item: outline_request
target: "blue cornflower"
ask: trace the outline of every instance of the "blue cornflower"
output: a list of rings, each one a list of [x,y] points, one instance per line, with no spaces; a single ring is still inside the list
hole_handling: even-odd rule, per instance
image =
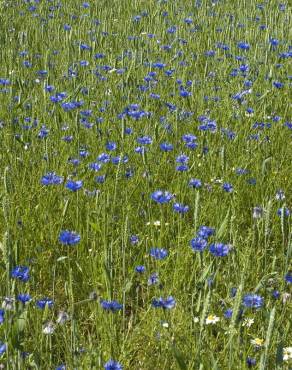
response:
[[[189,184],[189,186],[197,189],[201,187],[202,185],[202,183],[200,179],[190,179]]]
[[[0,342],[0,356],[1,356],[6,352],[7,346],[5,343]]]
[[[75,181],[71,180],[68,180],[66,184],[66,188],[74,192],[75,192],[81,188],[82,188],[83,184],[82,180]]]
[[[246,42],[238,42],[237,46],[239,46],[237,47],[243,50],[248,50],[250,49],[250,45]]]
[[[46,186],[51,185],[58,185],[62,183],[63,181],[63,177],[57,175],[53,172],[49,172],[43,176],[41,180],[41,184]]]
[[[161,150],[166,152],[174,150],[173,149],[173,145],[169,143],[164,142],[160,144],[160,148]]]
[[[106,149],[112,151],[116,150],[117,146],[118,145],[114,142],[107,142],[106,145]]]
[[[151,199],[157,202],[157,203],[164,204],[170,202],[170,201],[173,197],[173,195],[167,191],[165,191],[157,190],[151,194]]]
[[[161,297],[157,299],[153,299],[152,304],[152,306],[156,308],[171,309],[174,307],[176,303],[175,299],[171,296],[170,296],[166,298],[165,299]]]
[[[207,239],[209,237],[215,234],[215,229],[207,226],[200,226],[199,230],[197,234],[199,237]]]
[[[154,285],[158,283],[159,281],[158,273],[153,273],[153,275],[152,273],[148,279],[148,285]]]
[[[94,163],[91,163],[88,165],[89,169],[90,169],[96,172],[100,171],[102,167],[102,164],[96,162],[92,162]]]
[[[243,304],[245,307],[252,308],[260,308],[262,307],[264,303],[264,299],[260,296],[255,294],[246,294],[243,298]]]
[[[101,303],[101,306],[104,310],[114,312],[122,309],[123,307],[123,305],[118,303],[117,301],[109,301],[101,300],[100,305]]]
[[[280,292],[278,290],[274,290],[272,293],[272,297],[275,299],[279,299],[280,296]]]
[[[5,311],[2,309],[0,309],[0,323],[1,325],[4,321]]]
[[[155,258],[157,260],[161,260],[167,257],[168,255],[168,251],[162,248],[151,248],[149,253],[151,257]]]
[[[184,154],[180,154],[180,155],[176,157],[176,162],[179,163],[184,164],[188,163],[189,159],[189,157],[188,156]]]
[[[136,272],[141,274],[145,272],[146,270],[145,266],[141,265],[137,266],[136,265],[135,270]]]
[[[233,192],[233,186],[229,183],[225,183],[222,185],[222,189],[226,192],[230,193]]]
[[[290,210],[286,207],[281,207],[283,208],[279,208],[277,212],[277,215],[282,217],[282,215],[286,216],[286,217],[290,216]]]
[[[139,241],[139,237],[136,235],[131,235],[130,238],[130,243],[133,245],[137,244]]]
[[[11,277],[19,280],[23,282],[27,282],[28,281],[30,277],[29,272],[29,267],[25,266],[17,266],[12,270],[11,275]]]
[[[232,309],[227,309],[224,313],[224,317],[228,319],[230,319],[232,317],[233,311]]]
[[[62,365],[57,366],[55,370],[66,370],[66,366],[64,364],[60,364]]]
[[[59,239],[60,243],[67,245],[74,245],[79,243],[81,239],[80,235],[73,231],[64,230],[66,231],[61,231],[60,236],[59,234]]]
[[[31,296],[28,294],[24,293],[22,294],[18,294],[17,299],[19,301],[23,303],[24,304],[25,304],[31,300]]]
[[[230,250],[230,247],[228,245],[221,243],[213,243],[215,244],[211,244],[209,249],[211,254],[212,254],[217,257],[222,257],[227,256]]]
[[[189,211],[189,207],[188,205],[184,205],[179,203],[174,203],[173,205],[173,209],[175,212],[183,214]]]
[[[45,309],[46,306],[48,306],[48,308],[52,308],[53,304],[54,304],[53,300],[47,297],[41,299],[36,301],[36,306],[41,309]]]
[[[285,276],[285,280],[286,282],[291,284],[292,282],[292,273],[290,272],[288,272]]]
[[[97,160],[98,162],[107,163],[110,161],[111,157],[109,154],[105,153],[101,153],[97,158]]]
[[[182,164],[177,166],[176,167],[176,171],[183,172],[187,171],[189,167],[187,166],[189,165]]]
[[[248,367],[251,367],[256,365],[256,359],[249,357],[248,356],[246,362]]]
[[[200,237],[196,237],[190,241],[190,244],[193,250],[196,251],[202,252],[207,246],[208,242],[204,238]]]
[[[148,145],[152,143],[152,138],[148,136],[144,136],[142,137],[138,137],[137,140],[138,143],[144,145]]]
[[[110,360],[106,363],[104,365],[104,369],[107,370],[121,370],[123,369],[122,365],[118,362],[111,359],[112,360]]]

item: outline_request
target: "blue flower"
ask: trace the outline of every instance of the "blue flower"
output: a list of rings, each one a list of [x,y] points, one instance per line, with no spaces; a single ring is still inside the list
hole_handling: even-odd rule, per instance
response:
[[[157,202],[158,203],[162,204],[169,203],[170,201],[173,197],[173,195],[167,191],[165,191],[157,190],[151,194],[151,199]]]
[[[46,306],[50,307],[48,308],[52,308],[52,307],[54,303],[53,300],[47,297],[41,299],[36,301],[36,306],[41,309],[45,309]]]
[[[106,363],[104,365],[104,369],[107,370],[121,370],[123,369],[122,365],[118,362],[111,359],[112,360],[110,360]]]
[[[217,257],[222,257],[227,256],[230,250],[230,247],[228,245],[221,243],[213,243],[215,244],[211,244],[209,249],[211,254],[212,254]]]
[[[165,152],[172,151],[173,149],[173,145],[166,142],[164,142],[160,144],[160,149]]]
[[[189,186],[197,189],[201,187],[202,185],[202,184],[201,180],[197,179],[191,179],[189,182]]]
[[[146,270],[145,266],[141,265],[137,266],[136,265],[135,270],[136,272],[141,274],[145,272]]]
[[[256,365],[256,359],[249,357],[248,356],[246,362],[248,367],[251,367]]]
[[[206,239],[215,234],[215,229],[207,226],[200,226],[199,230],[197,234],[198,236]]]
[[[292,273],[290,272],[288,272],[285,276],[285,280],[286,282],[291,284],[292,282]]]
[[[60,243],[67,245],[74,245],[79,243],[81,239],[80,235],[75,232],[66,230],[63,231],[62,230],[59,236],[59,239]]]
[[[117,301],[109,301],[101,300],[100,305],[101,303],[101,306],[104,310],[114,312],[122,309],[123,307],[123,305],[118,303]]]
[[[168,255],[168,251],[162,248],[151,248],[149,253],[151,257],[155,258],[156,260],[160,260],[166,258]]]
[[[156,308],[171,309],[175,306],[176,302],[174,298],[171,296],[168,297],[164,299],[161,297],[157,299],[153,299],[152,304],[152,306]]]
[[[23,294],[18,294],[17,299],[19,301],[23,303],[24,304],[25,304],[31,300],[31,296],[29,294],[25,294],[25,293]]]
[[[243,50],[248,50],[250,49],[250,45],[246,42],[238,42],[237,46],[239,46],[237,47]]]
[[[224,317],[228,319],[230,319],[232,317],[233,311],[232,309],[227,309],[224,313]]]
[[[131,235],[130,238],[130,243],[133,245],[137,244],[138,242],[139,244],[139,237],[136,235]]]
[[[80,180],[81,181],[77,181],[69,180],[66,184],[66,188],[74,192],[75,192],[81,188],[82,188],[83,184],[84,183]]]
[[[58,185],[62,183],[63,182],[63,178],[57,175],[53,172],[49,172],[43,176],[41,180],[41,184],[46,186],[51,185]]]
[[[260,308],[262,307],[264,303],[264,299],[260,296],[255,294],[248,294],[244,296],[243,300],[243,304],[245,307],[252,308]]]
[[[179,203],[174,203],[173,205],[173,209],[175,212],[183,214],[189,211],[189,207],[188,205],[184,205]]]
[[[232,185],[228,183],[224,183],[222,186],[223,190],[229,193],[233,192],[233,187]]]
[[[148,284],[149,286],[157,284],[159,281],[158,273],[153,273],[153,275],[152,273],[148,279]]]
[[[193,250],[196,251],[202,252],[207,246],[208,242],[204,238],[200,237],[196,237],[190,241],[190,244]]]
[[[0,342],[0,356],[1,356],[6,352],[7,346],[5,343]]]
[[[5,311],[2,309],[0,309],[0,323],[1,325],[4,321]]]
[[[27,282],[28,281],[30,277],[29,272],[29,267],[25,266],[17,266],[12,270],[11,275],[11,277],[19,280],[23,282]]]

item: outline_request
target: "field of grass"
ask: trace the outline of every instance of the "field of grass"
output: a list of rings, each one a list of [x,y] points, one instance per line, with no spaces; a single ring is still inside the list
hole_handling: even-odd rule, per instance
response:
[[[292,369],[292,221],[291,22],[291,9],[287,1],[177,0],[2,0],[0,4],[0,271],[0,368],[13,370],[28,369],[185,370]]]

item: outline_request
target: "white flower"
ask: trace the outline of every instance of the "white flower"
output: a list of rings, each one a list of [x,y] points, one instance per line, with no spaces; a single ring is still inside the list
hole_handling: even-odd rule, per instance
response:
[[[193,320],[194,323],[199,323],[200,320],[199,317],[194,317]]]
[[[14,310],[14,305],[15,299],[12,297],[5,297],[3,302],[2,304],[2,308],[8,311]]]
[[[282,300],[284,305],[288,300],[290,300],[291,296],[292,295],[287,292],[284,292],[282,295]]]
[[[285,347],[287,348],[283,348],[283,359],[284,361],[288,361],[292,359],[292,347]]]
[[[254,319],[252,318],[245,318],[242,324],[243,328],[245,326],[249,328],[254,323]]]
[[[214,324],[218,322],[219,320],[220,322],[220,318],[215,315],[209,315],[206,319],[205,323],[208,325],[209,324]]]
[[[251,344],[255,345],[257,348],[261,348],[264,344],[264,339],[256,338],[255,339],[251,339]]]
[[[48,322],[43,325],[43,333],[47,335],[52,335],[55,330],[55,326],[53,322],[51,321]]]
[[[60,311],[58,315],[58,317],[56,321],[57,323],[62,325],[63,324],[70,319],[69,314],[64,311]]]

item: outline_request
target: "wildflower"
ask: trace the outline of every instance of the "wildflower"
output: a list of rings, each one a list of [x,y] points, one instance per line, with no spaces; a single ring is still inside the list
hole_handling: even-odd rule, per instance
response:
[[[157,190],[151,194],[151,199],[155,201],[160,204],[162,204],[169,203],[170,201],[173,197],[173,195],[167,191],[165,191]]]
[[[291,296],[291,294],[287,292],[284,292],[282,295],[282,300],[283,304],[286,304],[287,301],[290,300]],[[3,308],[3,305],[2,306]]]
[[[43,176],[41,180],[41,184],[46,186],[51,185],[58,185],[62,183],[63,182],[63,178],[57,175],[53,172],[49,172]]]
[[[25,304],[31,300],[31,296],[29,294],[25,294],[26,293],[22,294],[18,294],[17,299],[20,302],[24,304]]]
[[[150,253],[149,251],[150,256],[151,256],[157,260],[160,260],[166,258],[168,255],[168,251],[162,248],[151,248]]]
[[[280,189],[276,192],[275,199],[278,200],[284,200],[285,198],[285,194],[283,190],[281,189]]]
[[[5,343],[1,342],[0,343],[0,356],[1,356],[6,352],[7,346]]]
[[[283,348],[283,361],[287,361],[292,360],[292,347],[287,347]]]
[[[14,310],[14,305],[15,299],[12,297],[5,297],[3,302],[2,303],[2,308],[7,311],[11,311]]]
[[[189,211],[189,207],[188,205],[184,205],[179,203],[174,203],[173,206],[173,210],[178,213],[183,214]]]
[[[11,277],[19,280],[23,282],[27,282],[28,281],[30,277],[29,272],[29,267],[25,266],[17,266],[12,270],[11,275]]]
[[[285,280],[286,282],[291,284],[292,282],[292,272],[288,272],[285,276]]]
[[[36,301],[36,306],[41,309],[45,309],[46,305],[49,309],[50,307],[51,309],[54,303],[53,300],[49,299],[51,298],[46,297]]]
[[[69,180],[66,184],[66,188],[74,192],[75,192],[81,188],[82,188],[83,184],[84,183],[80,180],[81,181],[77,181]]]
[[[171,296],[168,297],[164,299],[161,297],[157,299],[153,299],[152,304],[152,306],[156,308],[160,308],[160,307],[164,309],[171,309],[175,306],[176,302],[174,298]]]
[[[145,266],[141,265],[135,267],[135,271],[140,274],[144,273],[146,270]]]
[[[230,319],[232,317],[233,311],[232,309],[228,309],[224,312],[224,316],[226,319]]]
[[[110,360],[104,364],[104,369],[107,370],[121,370],[123,369],[122,365],[118,362],[111,359],[112,360]]]
[[[246,362],[248,367],[251,367],[256,365],[256,359],[249,357],[248,356]]]
[[[43,330],[42,330],[44,334],[51,335],[55,330],[55,326],[53,322],[51,321],[49,321],[43,325]]]
[[[63,311],[60,311],[57,318],[56,322],[61,325],[63,325],[66,321],[70,320],[70,318],[67,312]]]
[[[262,307],[264,303],[264,299],[260,296],[255,294],[248,294],[244,296],[243,300],[243,304],[245,307],[252,308],[260,308]]]
[[[123,307],[123,305],[118,303],[117,301],[109,301],[101,300],[100,305],[101,303],[101,306],[104,310],[114,312],[122,309]]]
[[[230,193],[233,192],[233,187],[232,185],[228,183],[224,183],[222,186],[222,189],[226,192]]]
[[[242,324],[243,327],[248,327],[246,328],[252,327],[250,326],[254,323],[254,319],[252,318],[245,318]]]
[[[257,206],[253,208],[253,217],[254,219],[258,219],[262,217],[263,215],[263,211],[262,207]]]
[[[189,186],[197,189],[201,187],[202,185],[202,184],[201,180],[197,179],[191,179],[189,182]]]
[[[136,235],[131,235],[130,238],[130,243],[133,245],[137,244],[139,241],[139,237]]]
[[[252,344],[257,348],[261,348],[264,344],[264,339],[256,338],[255,339],[251,339],[251,344]]]
[[[227,256],[230,250],[230,246],[222,243],[213,243],[215,244],[211,244],[209,249],[211,254],[212,254],[217,257],[222,257]]]
[[[194,251],[198,251],[201,252],[206,248],[208,243],[206,239],[199,237],[195,237],[197,238],[192,239],[190,243],[191,246]]]
[[[4,321],[5,311],[2,309],[0,309],[0,323],[1,325]]]
[[[159,278],[157,273],[152,273],[154,274],[151,274],[148,280],[148,285],[151,286],[149,285],[154,285],[158,283],[159,282]]]
[[[207,226],[200,226],[199,230],[197,234],[200,237],[205,238],[203,239],[207,239],[211,236],[215,234],[215,229]]]
[[[213,314],[209,315],[206,319],[205,322],[207,325],[210,324],[215,324],[220,321],[220,318],[215,315],[211,315]]]
[[[72,231],[64,230],[66,231],[61,231],[60,236],[59,234],[59,239],[60,243],[64,244],[65,245],[74,245],[79,243],[81,239],[80,235],[73,231]]]

